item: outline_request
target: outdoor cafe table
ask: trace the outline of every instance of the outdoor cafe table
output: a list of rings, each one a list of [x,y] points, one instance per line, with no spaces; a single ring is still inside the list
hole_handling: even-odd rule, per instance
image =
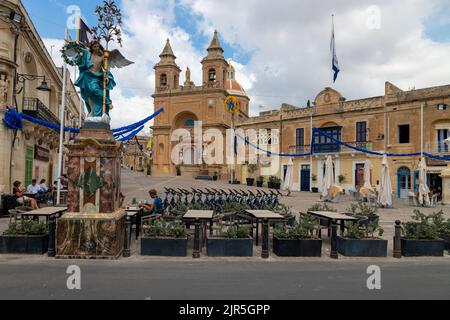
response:
[[[332,223],[335,222],[340,225],[342,231],[346,230],[345,229],[345,222],[350,221],[350,222],[354,222],[358,220],[357,218],[349,216],[344,214],[333,212],[308,211],[308,214],[328,221],[328,228],[329,232],[328,232],[330,235],[330,228]]]
[[[212,230],[213,218],[214,212],[206,210],[190,210],[183,216],[183,220],[190,222],[193,221],[197,222],[198,220],[202,225],[203,235],[203,240],[205,240],[206,228],[207,223],[210,222],[210,234],[212,234]],[[195,231],[194,242],[194,257],[196,258],[200,257],[201,246],[200,243],[199,234]]]
[[[58,217],[68,209],[67,207],[46,207],[26,212],[18,213],[16,213],[16,216],[19,215],[22,217],[46,217],[46,221],[48,222],[50,217],[52,216],[56,216]]]
[[[127,216],[128,216],[135,222],[136,228],[136,240],[138,239],[141,231],[141,227],[143,214],[143,208],[135,207],[129,207],[125,209]]]
[[[255,218],[256,222],[256,246],[260,245],[259,244],[259,225],[261,221],[266,219],[269,220],[284,220],[285,218],[281,215],[277,213],[271,211],[265,210],[246,210],[246,213],[250,214],[251,216]]]

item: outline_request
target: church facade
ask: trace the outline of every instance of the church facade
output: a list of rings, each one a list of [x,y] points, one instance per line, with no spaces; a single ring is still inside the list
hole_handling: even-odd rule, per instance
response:
[[[203,131],[210,129],[217,129],[225,136],[226,130],[232,127],[232,115],[225,110],[224,102],[228,96],[234,96],[240,101],[240,112],[234,116],[237,121],[248,118],[250,100],[242,87],[235,79],[235,71],[233,67],[224,57],[224,51],[221,45],[217,32],[215,32],[205,58],[201,61],[202,67],[202,84],[196,84],[191,81],[189,67],[185,73],[185,80],[183,85],[180,84],[181,75],[182,71],[176,62],[176,57],[168,40],[161,54],[159,63],[155,65],[155,92],[153,96],[155,105],[155,109],[164,108],[164,112],[155,119],[153,128],[154,148],[153,174],[160,175],[175,175],[178,171],[181,175],[195,177],[201,175],[212,175],[216,173],[223,179],[227,178],[230,174],[227,166],[218,164],[210,166],[197,164],[185,161],[188,157],[187,152],[192,160],[199,151],[194,146],[194,125],[195,121],[201,121]],[[186,163],[176,166],[172,160],[172,151],[179,141],[171,141],[172,133],[178,129],[184,129],[190,132],[192,137],[191,141],[184,141],[185,146],[178,156]]]

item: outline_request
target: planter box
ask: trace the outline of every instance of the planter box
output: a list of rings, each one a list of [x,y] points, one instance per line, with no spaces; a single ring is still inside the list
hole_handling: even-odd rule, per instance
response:
[[[281,188],[281,183],[273,183],[272,185],[273,189],[278,190],[282,189]]]
[[[413,240],[401,239],[401,246],[402,256],[408,257],[429,256],[444,256],[444,240]]]
[[[339,253],[345,256],[352,257],[387,257],[388,240],[370,239],[360,240],[356,239],[342,238],[344,237],[337,237],[338,251]]]
[[[141,256],[156,256],[179,257],[187,257],[187,245],[188,239],[186,238],[177,239],[169,238],[147,238],[143,237],[141,240]]]
[[[264,181],[257,181],[256,184],[258,188],[262,188],[263,187]]]
[[[321,257],[322,253],[322,239],[300,240],[286,240],[280,239],[274,236],[273,239],[273,251],[277,256],[282,257]]]
[[[312,187],[314,188],[311,188],[312,193],[318,193],[319,191],[320,190],[316,187]]]
[[[245,239],[232,239],[220,238],[208,237],[206,246],[207,248],[207,255],[211,257],[249,257],[253,256],[253,239],[249,237]]]
[[[44,254],[48,252],[49,240],[49,234],[45,235],[36,236],[18,235],[4,235],[0,236],[0,253],[7,254],[35,254],[40,255]]]
[[[444,240],[444,244],[445,250],[450,250],[450,235],[445,235],[445,234],[440,237]]]
[[[249,178],[246,179],[247,185],[248,186],[253,186],[255,181],[255,179]]]

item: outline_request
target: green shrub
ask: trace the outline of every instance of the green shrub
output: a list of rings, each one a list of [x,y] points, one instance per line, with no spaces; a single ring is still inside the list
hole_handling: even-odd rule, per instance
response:
[[[424,214],[418,210],[415,210],[412,217],[413,221],[407,222],[402,224],[402,234],[405,239],[412,240],[438,240],[442,235],[448,231],[447,226],[448,228],[449,221],[445,222],[444,217],[443,211],[436,212],[429,215]]]
[[[178,239],[181,238],[185,238],[187,233],[185,227],[183,223],[179,221],[175,222],[170,222],[170,223],[163,221],[153,221],[144,226],[144,236],[152,238],[174,238]]]
[[[222,230],[221,235],[224,237],[230,239],[245,239],[250,237],[250,232],[251,234],[250,228],[246,227],[242,227],[235,225],[237,226],[229,226],[224,233]]]
[[[6,235],[43,235],[48,234],[48,226],[47,224],[32,220],[24,220],[26,221],[18,222],[13,222],[9,224],[8,228],[5,232]]]
[[[313,239],[317,239],[319,219],[309,215],[306,215],[301,217],[299,222],[294,227],[278,226],[277,225],[274,231],[274,235],[278,238],[284,240],[296,240]]]
[[[376,216],[378,211],[378,208],[374,207],[371,206],[366,203],[360,201],[357,203],[352,203],[348,209],[347,210],[354,216],[363,216],[365,217]]]
[[[269,179],[269,183],[276,184],[277,184],[281,183],[281,179],[278,177],[274,176],[270,176]]]
[[[382,237],[384,233],[384,231],[380,226],[378,222],[371,222],[364,226],[361,226],[357,223],[352,223],[348,224],[347,229],[344,233],[343,235],[345,238],[361,240],[362,239],[372,239],[376,238],[376,234],[378,237]]]
[[[337,212],[337,210],[330,206],[329,206],[325,203],[318,203],[312,206],[312,207],[307,210],[309,211],[326,212]]]

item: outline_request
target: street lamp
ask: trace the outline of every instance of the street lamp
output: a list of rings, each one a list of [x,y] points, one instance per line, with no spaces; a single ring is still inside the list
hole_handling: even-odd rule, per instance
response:
[[[51,90],[47,83],[46,78],[45,76],[34,75],[24,74],[18,74],[17,76],[18,82],[23,83],[26,81],[31,81],[39,79],[42,79],[42,81],[40,85],[36,88],[39,91],[50,92]]]

